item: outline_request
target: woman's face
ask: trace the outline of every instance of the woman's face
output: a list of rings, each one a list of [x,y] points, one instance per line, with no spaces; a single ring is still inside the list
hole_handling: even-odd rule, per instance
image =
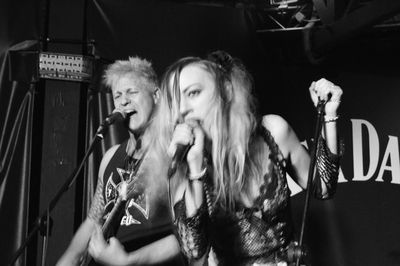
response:
[[[185,122],[192,121],[196,121],[202,123],[211,109],[215,104],[215,95],[216,85],[214,76],[206,70],[204,66],[200,64],[192,64],[183,68],[180,74],[179,84],[180,90],[180,113]]]

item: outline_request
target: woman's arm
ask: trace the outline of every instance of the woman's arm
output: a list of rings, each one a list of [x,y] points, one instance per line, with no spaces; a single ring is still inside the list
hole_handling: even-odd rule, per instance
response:
[[[174,178],[179,179],[180,184],[178,185],[173,193],[175,223],[180,244],[182,251],[189,260],[192,265],[204,260],[207,255],[208,245],[208,238],[206,230],[206,224],[208,217],[206,200],[205,200],[203,179],[207,173],[206,167],[205,169],[203,152],[204,148],[204,132],[197,122],[190,124],[178,124],[175,129],[169,149],[169,153],[171,157],[175,152],[177,145],[191,145],[186,157],[188,166],[187,173],[183,173],[182,171],[178,171],[177,175],[186,175],[182,177],[176,176]]]
[[[339,156],[336,154],[340,152],[338,141],[336,124],[337,118],[337,110],[339,106],[342,93],[341,89],[325,79],[320,80],[312,83],[310,87],[310,94],[315,106],[317,106],[319,100],[326,101],[325,108],[325,121],[322,134],[323,138],[317,140],[318,145],[317,156],[315,185],[316,183],[315,194],[317,198],[326,198],[334,193],[337,181],[339,162]],[[310,157],[307,150],[300,142],[294,131],[286,121],[282,117],[275,115],[268,115],[263,118],[263,126],[269,130],[280,148],[283,155],[287,162],[287,171],[303,189],[307,187],[308,174],[310,162]]]
[[[189,178],[192,176],[198,176],[203,172],[204,168],[203,162],[204,158],[203,152],[204,148],[204,132],[198,123],[192,120],[192,123],[188,122],[176,125],[170,145],[168,149],[168,153],[170,157],[173,157],[176,152],[178,145],[182,145],[184,146],[191,145],[187,153],[186,158],[188,166],[188,173],[182,173],[178,171],[177,175],[187,175],[183,177],[173,177],[182,180],[178,190],[173,193],[180,199],[179,195],[184,195],[187,217],[193,216],[204,202],[204,197],[203,183],[201,178]]]
[[[309,88],[310,96],[313,102],[315,107],[317,107],[319,101],[325,101],[324,110],[325,117],[324,124],[322,130],[322,134],[326,140],[326,144],[330,152],[334,154],[338,154],[339,152],[338,136],[337,131],[338,110],[340,105],[343,92],[341,88],[335,85],[331,82],[325,79],[320,79],[319,81],[313,82]]]
[[[275,141],[279,147],[286,161],[287,165],[287,170],[291,177],[304,189],[306,188],[307,184],[308,173],[308,169],[310,162],[310,158],[308,152],[305,148],[300,142],[297,136],[294,131],[284,118],[280,116],[276,115],[265,115],[262,122],[264,127],[270,131]]]

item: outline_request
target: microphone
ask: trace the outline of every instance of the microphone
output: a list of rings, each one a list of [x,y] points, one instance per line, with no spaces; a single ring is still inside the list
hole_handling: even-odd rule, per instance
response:
[[[116,122],[124,121],[126,119],[127,115],[125,112],[119,109],[115,109],[103,122],[101,125],[104,126],[108,126]]]
[[[191,146],[192,145],[189,145],[177,144],[176,150],[171,162],[170,166],[167,173],[168,178],[171,178],[172,176],[176,171],[179,164],[182,163],[186,156]]]
[[[116,122],[120,122],[125,120],[127,116],[127,114],[123,111],[119,109],[114,109],[114,111],[109,115],[107,117],[101,124],[98,129],[96,134],[98,135],[102,135],[104,130],[110,125]]]

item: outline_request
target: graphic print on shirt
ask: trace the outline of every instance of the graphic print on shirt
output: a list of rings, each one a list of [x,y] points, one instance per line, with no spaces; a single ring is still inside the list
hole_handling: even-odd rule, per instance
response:
[[[141,224],[140,220],[143,219],[148,220],[149,214],[148,196],[146,192],[144,184],[140,181],[138,177],[134,176],[131,172],[121,168],[115,168],[119,176],[111,174],[107,181],[105,188],[105,211],[106,215],[102,218],[107,220],[109,213],[112,209],[118,196],[118,189],[121,182],[124,181],[128,182],[129,191],[128,194],[129,199],[128,200],[125,209],[125,214],[121,220],[121,226],[128,226],[134,224]]]

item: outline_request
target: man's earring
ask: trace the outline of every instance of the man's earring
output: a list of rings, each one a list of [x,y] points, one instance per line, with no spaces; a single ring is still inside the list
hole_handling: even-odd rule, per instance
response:
[[[156,104],[158,103],[160,96],[160,92],[158,87],[154,92],[153,95],[155,105]]]

